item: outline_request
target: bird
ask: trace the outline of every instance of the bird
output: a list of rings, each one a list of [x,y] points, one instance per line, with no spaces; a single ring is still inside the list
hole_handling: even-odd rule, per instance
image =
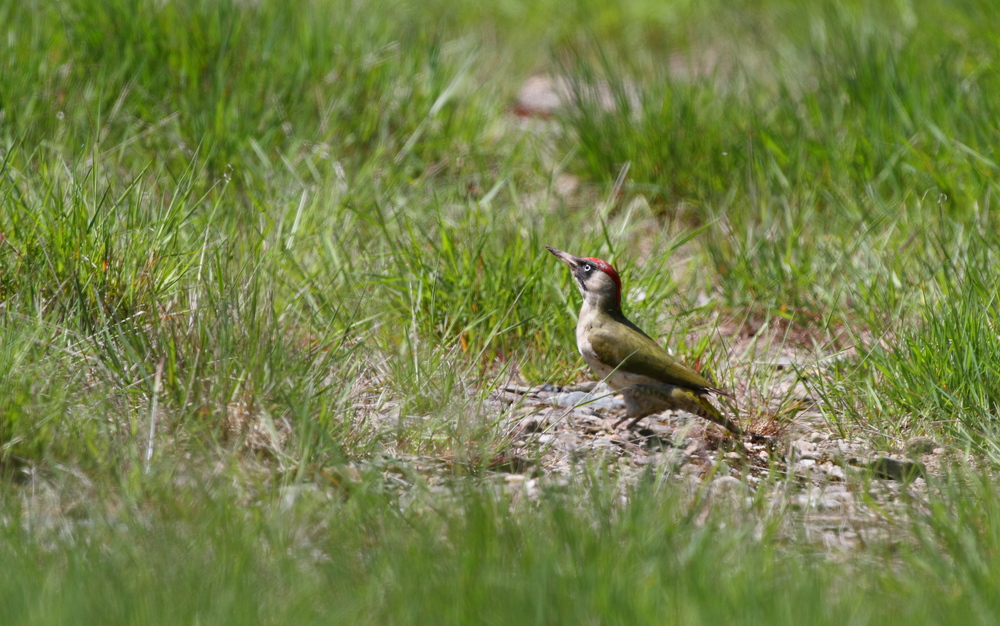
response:
[[[709,393],[733,398],[732,394],[677,360],[623,314],[621,299],[622,284],[619,274],[609,262],[593,257],[577,257],[551,246],[545,246],[549,251],[568,266],[583,298],[576,329],[577,348],[595,375],[604,380],[614,390],[622,393],[626,407],[626,415],[614,424],[613,429],[629,418],[628,430],[645,417],[669,409],[686,411],[719,425],[735,435],[742,435],[742,429],[718,410],[709,400]]]

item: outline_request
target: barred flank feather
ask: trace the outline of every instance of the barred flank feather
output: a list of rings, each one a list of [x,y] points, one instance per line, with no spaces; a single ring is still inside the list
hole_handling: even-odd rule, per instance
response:
[[[736,435],[742,435],[740,427],[719,412],[719,410],[706,399],[694,391],[672,385],[640,384],[624,389],[623,394],[627,409],[626,416],[619,422],[632,418],[631,426],[647,415],[664,410],[683,410],[718,424]]]

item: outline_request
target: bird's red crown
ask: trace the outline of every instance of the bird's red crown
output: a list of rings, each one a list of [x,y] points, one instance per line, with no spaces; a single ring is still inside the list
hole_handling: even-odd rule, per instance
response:
[[[601,259],[591,257],[587,257],[586,260],[590,261],[595,264],[598,268],[610,277],[616,283],[618,290],[618,298],[620,303],[622,285],[620,277],[618,273],[612,265]]]

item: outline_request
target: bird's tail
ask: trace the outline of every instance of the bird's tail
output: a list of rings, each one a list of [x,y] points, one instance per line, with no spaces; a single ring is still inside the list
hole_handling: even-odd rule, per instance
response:
[[[686,410],[723,427],[734,434],[739,435],[743,434],[742,429],[730,419],[722,414],[706,397],[696,395],[693,391],[677,388],[672,395],[684,395],[690,407],[686,406],[682,407]]]

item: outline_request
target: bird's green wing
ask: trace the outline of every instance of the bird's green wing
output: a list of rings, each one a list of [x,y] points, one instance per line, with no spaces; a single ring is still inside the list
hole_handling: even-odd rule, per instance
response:
[[[624,326],[619,326],[613,333],[605,328],[594,327],[589,334],[590,345],[600,360],[612,367],[620,368],[629,372],[646,376],[664,383],[692,389],[724,392],[716,388],[713,383],[690,368],[677,361],[653,340],[644,334]]]

